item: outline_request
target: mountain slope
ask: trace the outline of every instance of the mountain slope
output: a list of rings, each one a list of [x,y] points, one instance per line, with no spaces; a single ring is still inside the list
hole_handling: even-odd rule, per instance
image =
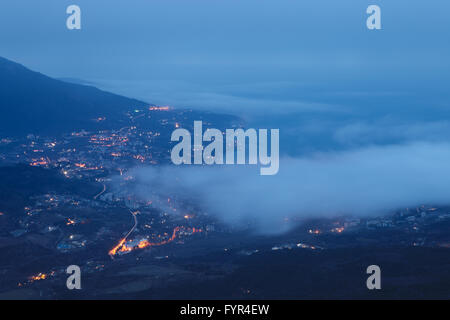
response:
[[[32,71],[19,64],[0,57],[0,133],[4,135],[13,135],[33,133],[37,134],[68,132],[73,130],[88,129],[92,127],[101,128],[99,124],[92,120],[99,117],[106,117],[112,121],[126,111],[134,107],[147,105],[143,102],[102,91],[94,87],[65,82],[48,77],[40,73]]]

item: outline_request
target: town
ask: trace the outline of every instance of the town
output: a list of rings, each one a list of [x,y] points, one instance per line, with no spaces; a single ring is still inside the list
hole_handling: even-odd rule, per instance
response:
[[[137,294],[161,287],[161,281],[179,281],[196,282],[203,278],[218,279],[232,275],[239,261],[273,253],[300,252],[319,254],[366,245],[430,248],[449,248],[450,242],[445,233],[450,222],[450,208],[426,204],[410,208],[403,208],[377,216],[358,217],[346,216],[324,219],[283,219],[290,227],[288,232],[269,237],[258,235],[251,225],[237,226],[226,224],[196,204],[170,195],[152,202],[138,196],[133,188],[134,178],[132,168],[140,166],[171,165],[172,132],[183,127],[195,131],[195,119],[202,118],[202,124],[220,123],[222,136],[228,128],[242,129],[245,124],[237,118],[212,115],[201,115],[191,110],[175,110],[167,106],[149,106],[144,109],[132,109],[124,114],[120,127],[94,131],[82,130],[58,136],[42,136],[30,134],[25,137],[0,136],[0,174],[5,182],[2,193],[9,196],[0,202],[0,235],[3,254],[9,258],[3,260],[0,266],[0,274],[9,274],[1,280],[2,292],[9,295],[19,288],[40,296],[51,297],[67,294],[59,289],[66,276],[65,271],[68,265],[77,264],[88,277],[106,279],[107,288],[91,287],[89,294],[107,297],[122,292]],[[129,269],[130,275],[149,278],[148,282],[127,282],[128,278],[118,271],[125,266]],[[214,257],[219,254],[229,262],[218,267]],[[106,117],[99,116],[91,121],[103,124],[109,122]],[[242,295],[247,297],[255,294],[252,289],[242,289]],[[185,261],[189,257],[199,260],[198,264]],[[147,268],[151,264],[151,273]]]

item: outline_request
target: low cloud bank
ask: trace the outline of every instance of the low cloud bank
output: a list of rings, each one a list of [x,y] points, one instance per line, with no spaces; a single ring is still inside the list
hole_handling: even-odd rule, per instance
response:
[[[400,146],[370,147],[355,151],[336,153],[323,153],[301,158],[285,158],[280,160],[280,172],[274,176],[260,176],[257,166],[197,166],[193,165],[139,168],[132,171],[132,175],[136,178],[133,184],[135,194],[142,199],[149,200],[161,199],[170,196],[180,200],[184,199],[194,201],[210,214],[214,215],[223,221],[237,226],[251,222],[262,232],[279,232],[288,227],[284,218],[330,217],[343,214],[362,216],[382,214],[395,209],[427,204],[441,205],[450,204],[450,144],[418,143]]]

